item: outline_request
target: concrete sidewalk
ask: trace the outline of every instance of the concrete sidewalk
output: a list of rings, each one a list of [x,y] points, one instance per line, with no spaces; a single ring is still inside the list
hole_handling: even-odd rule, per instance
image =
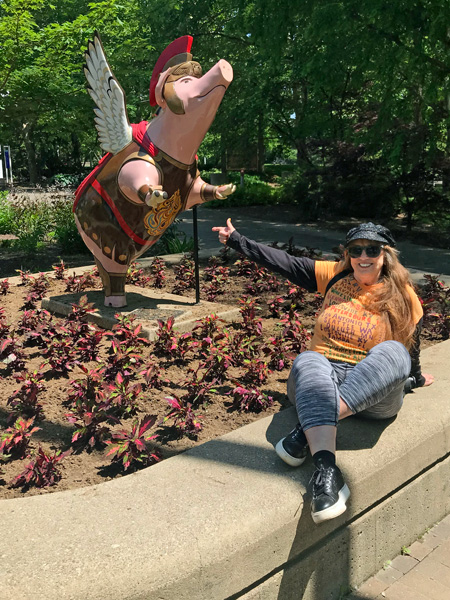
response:
[[[231,218],[233,224],[239,232],[257,241],[269,243],[275,241],[286,243],[293,236],[295,245],[320,249],[323,253],[330,253],[336,247],[344,241],[345,234],[339,231],[297,224],[289,221],[289,217],[285,211],[281,213],[275,205],[273,209],[273,221],[261,220],[258,216],[258,206],[253,207],[254,217],[248,215],[252,212],[247,209],[244,217],[240,208],[214,209],[205,206],[198,206],[198,228],[200,243],[200,248],[207,249],[219,247],[217,234],[211,231],[213,226],[225,226],[227,218]],[[422,273],[430,273],[439,275],[446,284],[450,284],[450,250],[433,248],[426,246],[417,245],[407,241],[399,241],[398,246],[402,262],[412,273],[421,277]],[[181,221],[176,226],[188,236],[193,236],[193,222],[192,211],[181,212]]]
[[[432,528],[392,561],[387,561],[385,567],[368,580],[355,591],[346,597],[345,600],[448,600],[450,596],[450,514]]]

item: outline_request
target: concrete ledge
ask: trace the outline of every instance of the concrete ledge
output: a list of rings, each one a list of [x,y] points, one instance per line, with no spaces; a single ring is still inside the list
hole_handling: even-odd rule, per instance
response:
[[[291,469],[277,458],[272,447],[296,422],[293,409],[265,418],[148,469],[121,479],[84,489],[0,502],[1,539],[0,544],[0,589],[5,598],[20,600],[129,600],[206,600],[239,598],[317,600],[338,598],[343,586],[359,584],[436,521],[450,511],[449,488],[450,414],[448,400],[450,373],[448,367],[450,340],[423,351],[423,368],[437,376],[434,384],[406,397],[404,408],[396,420],[385,423],[350,419],[339,425],[339,463],[353,492],[348,511],[338,519],[315,527],[303,498],[313,467],[309,460],[301,469]]]

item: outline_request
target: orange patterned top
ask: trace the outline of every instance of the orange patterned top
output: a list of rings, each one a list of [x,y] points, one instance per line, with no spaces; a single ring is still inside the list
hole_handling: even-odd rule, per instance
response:
[[[356,364],[365,357],[370,349],[386,339],[386,327],[380,315],[364,310],[363,301],[375,286],[367,286],[359,284],[351,273],[331,286],[324,299],[323,305],[317,319],[311,344],[310,349],[322,354],[329,359]],[[315,261],[315,272],[318,291],[324,295],[328,283],[338,271],[338,263],[326,261]],[[423,313],[419,299],[413,289],[409,288],[409,292],[411,296],[414,322],[416,325],[422,317]]]

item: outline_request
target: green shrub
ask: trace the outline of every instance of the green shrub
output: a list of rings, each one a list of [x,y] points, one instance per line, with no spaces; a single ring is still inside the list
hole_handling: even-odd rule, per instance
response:
[[[230,183],[234,183],[236,187],[235,193],[223,200],[214,200],[208,203],[208,206],[217,207],[249,206],[254,205],[270,205],[279,203],[281,200],[281,188],[272,186],[264,181],[257,175],[244,175],[244,186],[240,187],[240,174],[237,172],[230,172],[228,178]]]
[[[48,240],[48,236],[50,229],[50,212],[45,204],[39,205],[35,204],[31,206],[16,206],[14,209],[15,215],[13,232],[19,239],[14,243],[14,247],[30,252],[41,249]]]
[[[87,173],[85,174],[69,174],[61,173],[53,176],[50,181],[51,184],[59,188],[73,187],[76,188],[82,182],[85,177]]]
[[[52,211],[53,230],[52,235],[53,240],[60,245],[62,252],[66,254],[89,253],[89,250],[82,239],[76,226],[74,216],[72,210],[72,202],[61,200],[53,206]]]
[[[177,220],[175,220],[165,231],[162,236],[150,250],[149,255],[156,256],[168,254],[185,253],[193,251],[194,247],[194,239],[191,237],[187,238],[186,234],[178,229],[177,224]]]
[[[8,192],[3,190],[0,194],[0,234],[4,234],[13,233],[14,227],[14,216],[15,214],[13,206],[10,203],[8,199]]]

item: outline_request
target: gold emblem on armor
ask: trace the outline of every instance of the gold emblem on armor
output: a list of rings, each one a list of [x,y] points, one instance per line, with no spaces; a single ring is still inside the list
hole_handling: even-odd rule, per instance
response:
[[[165,230],[173,221],[176,216],[181,209],[182,205],[180,192],[178,189],[171,197],[158,204],[156,208],[145,215],[144,220],[144,224],[149,235],[154,236],[161,235]]]

